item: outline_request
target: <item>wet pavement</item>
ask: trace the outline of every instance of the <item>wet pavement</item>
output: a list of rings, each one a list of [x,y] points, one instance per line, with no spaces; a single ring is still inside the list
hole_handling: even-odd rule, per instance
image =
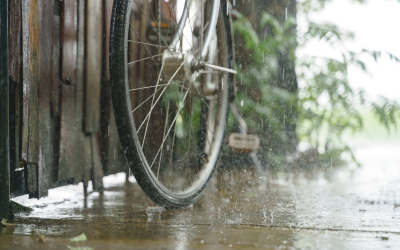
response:
[[[24,197],[19,197],[14,200],[35,209],[29,214],[18,214],[15,221],[18,226],[0,228],[0,249],[16,248],[39,249],[232,249],[400,249],[400,142],[391,142],[380,143],[365,143],[357,146],[357,151],[362,167],[349,166],[323,170],[316,172],[269,173],[264,176],[259,176],[250,168],[244,168],[231,171],[220,171],[207,190],[204,196],[194,205],[184,209],[172,211],[164,211],[149,200],[134,182],[125,183],[124,173],[104,178],[106,189],[102,194],[93,191],[85,200],[82,186],[72,186],[62,187],[49,191],[49,197],[38,200],[28,200]],[[71,242],[70,238],[83,233],[87,236],[87,241]],[[39,235],[44,235],[46,243],[39,241]]]

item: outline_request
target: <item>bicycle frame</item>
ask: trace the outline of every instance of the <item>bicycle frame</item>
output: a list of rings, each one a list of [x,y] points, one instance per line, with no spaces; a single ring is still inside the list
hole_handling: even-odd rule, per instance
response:
[[[212,36],[215,32],[217,22],[218,18],[218,14],[220,6],[220,0],[213,0],[212,12],[208,30],[204,40],[203,34],[200,30],[200,38],[201,46],[200,44],[201,52],[201,57],[202,61],[206,57],[211,40]],[[169,47],[170,50],[174,50],[178,42],[182,39],[183,33],[183,28],[188,18],[190,8],[192,4],[193,0],[186,0],[185,5],[184,11],[178,25],[178,29]],[[201,1],[201,8],[204,9],[204,1]],[[203,20],[201,21],[202,25],[201,30],[204,30],[204,24]],[[202,14],[202,19],[205,17]],[[204,11],[201,12],[204,13]]]

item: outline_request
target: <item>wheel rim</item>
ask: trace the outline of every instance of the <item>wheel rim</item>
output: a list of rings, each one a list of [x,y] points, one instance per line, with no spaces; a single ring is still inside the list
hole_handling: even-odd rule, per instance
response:
[[[222,141],[226,118],[228,95],[228,82],[227,73],[221,71],[217,74],[201,73],[197,80],[191,83],[186,76],[179,76],[180,72],[175,72],[172,76],[164,77],[162,55],[169,45],[167,41],[171,36],[168,29],[160,30],[165,23],[161,22],[151,23],[153,15],[150,6],[137,6],[138,2],[133,1],[131,6],[132,12],[126,15],[130,23],[126,25],[125,36],[125,80],[131,111],[131,123],[135,146],[144,169],[157,189],[172,198],[185,198],[195,195],[205,184],[210,177],[217,160]],[[196,43],[196,38],[193,34],[198,17],[188,16],[193,19],[184,26],[192,33],[184,33],[175,50],[195,54],[199,51],[198,46],[192,45]],[[219,43],[213,38],[207,58],[207,62],[227,67],[227,54],[224,42]],[[215,38],[223,38],[222,21],[219,19]],[[217,90],[212,94],[202,91],[211,87],[203,87],[213,81],[218,83],[212,86]],[[153,28],[159,36],[157,42],[148,29]],[[213,46],[218,48],[221,54],[212,54]],[[168,26],[173,28],[172,17]],[[162,8],[157,13],[162,18]],[[146,24],[135,19],[144,19]],[[178,22],[174,21],[176,26]]]

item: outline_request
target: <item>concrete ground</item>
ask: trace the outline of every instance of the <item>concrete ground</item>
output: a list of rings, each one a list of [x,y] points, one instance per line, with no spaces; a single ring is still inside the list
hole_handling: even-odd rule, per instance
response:
[[[303,172],[257,175],[250,167],[232,171],[220,171],[214,179],[203,197],[194,205],[184,209],[172,211],[163,211],[148,199],[134,182],[125,183],[125,174],[106,177],[104,181],[107,188],[102,194],[93,191],[85,200],[81,186],[68,186],[50,190],[49,197],[38,200],[28,200],[24,197],[19,197],[14,200],[35,209],[29,214],[20,214],[16,216],[16,226],[0,227],[0,249],[191,249],[384,249],[400,249],[400,143],[393,142],[381,144],[377,143],[362,145],[356,150],[363,167],[348,166],[331,170],[327,169],[311,175]],[[87,236],[87,241],[71,242],[71,238],[83,233]],[[38,239],[45,238],[45,244]]]

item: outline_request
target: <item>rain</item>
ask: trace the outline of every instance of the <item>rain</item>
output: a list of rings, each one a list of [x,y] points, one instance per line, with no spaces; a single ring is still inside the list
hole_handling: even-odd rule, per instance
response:
[[[400,38],[396,32],[400,8],[399,1],[284,0],[76,0],[53,1],[0,0],[0,249],[358,249],[400,249],[400,76]]]

